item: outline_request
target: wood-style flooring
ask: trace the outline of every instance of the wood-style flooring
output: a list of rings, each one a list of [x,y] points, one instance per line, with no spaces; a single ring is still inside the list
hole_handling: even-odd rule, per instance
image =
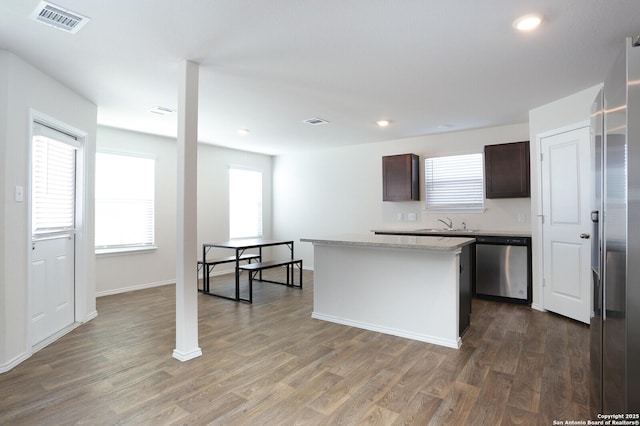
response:
[[[115,425],[181,425],[185,424],[242,425],[429,425],[552,425],[554,420],[588,419],[588,327],[557,315],[535,311],[528,307],[474,299],[471,326],[463,338],[463,347],[457,350],[312,319],[313,273],[305,270],[304,290],[264,283],[255,283],[253,306],[199,294],[199,343],[204,356],[182,363],[171,357],[175,344],[175,287],[169,286],[98,298],[98,317],[41,350],[9,372],[0,375],[0,425]],[[212,279],[215,284],[229,287],[230,275]]]

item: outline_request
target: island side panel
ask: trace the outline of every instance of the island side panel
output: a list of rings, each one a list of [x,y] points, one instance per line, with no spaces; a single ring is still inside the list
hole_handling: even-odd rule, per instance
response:
[[[338,245],[314,243],[314,318],[325,320],[459,349],[461,341],[459,335],[459,250],[430,250]]]

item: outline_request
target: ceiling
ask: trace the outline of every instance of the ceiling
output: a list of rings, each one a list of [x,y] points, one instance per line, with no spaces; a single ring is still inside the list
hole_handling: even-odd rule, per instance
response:
[[[626,36],[640,34],[638,0],[482,0],[326,0],[319,2],[300,0],[52,0],[57,5],[91,18],[77,34],[70,34],[28,19],[40,0],[2,0],[0,7],[0,47],[14,53],[98,105],[98,124],[175,137],[177,115],[159,116],[148,111],[157,105],[177,109],[179,64],[187,59],[199,63],[199,141],[273,155],[310,149],[376,142],[415,136],[526,122],[529,110],[602,82],[611,62]],[[521,15],[534,12],[544,15],[544,20],[537,32],[521,33],[512,28],[512,22]],[[312,127],[302,121],[316,116],[330,123]],[[388,127],[380,128],[374,123],[382,118],[392,121]],[[250,129],[249,135],[239,136],[237,129]]]

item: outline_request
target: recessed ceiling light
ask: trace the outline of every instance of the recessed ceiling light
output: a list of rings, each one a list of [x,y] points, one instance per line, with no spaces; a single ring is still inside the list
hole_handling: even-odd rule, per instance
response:
[[[247,135],[251,132],[247,129],[238,129],[237,133],[240,135]]]
[[[454,128],[456,126],[453,124],[448,123],[444,124],[441,124],[437,126],[438,129],[443,130]]]
[[[388,120],[379,120],[375,123],[380,127],[387,127],[390,123],[390,121]]]
[[[538,27],[542,21],[541,16],[536,14],[529,14],[520,17],[514,21],[512,25],[516,29],[520,31],[529,31],[534,29]]]

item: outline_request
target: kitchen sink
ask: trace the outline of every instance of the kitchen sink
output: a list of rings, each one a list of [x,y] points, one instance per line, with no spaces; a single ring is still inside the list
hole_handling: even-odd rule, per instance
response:
[[[444,229],[428,228],[426,229],[420,229],[416,230],[416,232],[437,233],[472,233],[476,231],[472,229]]]

